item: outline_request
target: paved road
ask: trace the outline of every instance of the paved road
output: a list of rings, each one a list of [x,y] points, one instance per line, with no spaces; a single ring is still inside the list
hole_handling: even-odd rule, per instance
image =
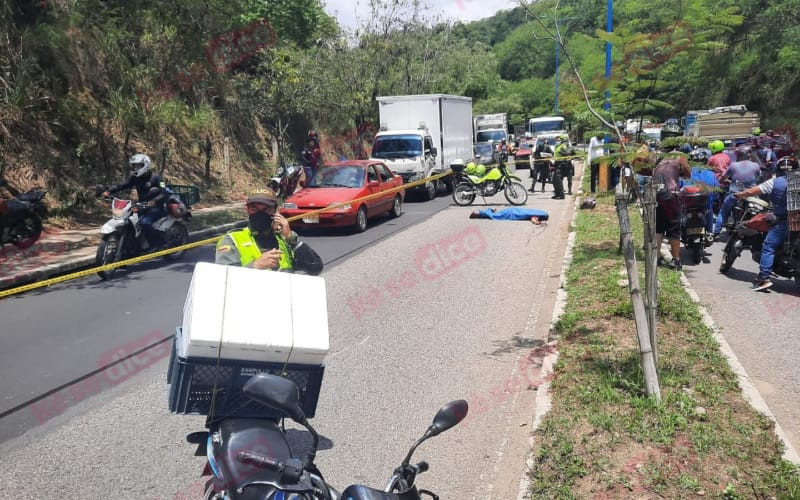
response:
[[[213,261],[213,247],[207,246],[190,252],[178,262],[172,263],[161,259],[131,267],[130,271],[118,274],[112,281],[104,282],[95,277],[81,279],[0,301],[0,315],[3,319],[0,353],[0,379],[5,381],[0,392],[0,413],[5,412],[66,383],[94,371],[124,351],[145,347],[144,340],[152,342],[171,334],[180,322],[183,302],[194,265],[197,261]],[[441,196],[434,201],[425,203],[409,202],[404,205],[404,213],[399,219],[375,218],[365,233],[354,235],[345,230],[315,231],[303,238],[318,251],[326,264],[334,264],[388,236],[428,218],[451,203],[451,197]],[[0,421],[0,441],[19,434],[40,422],[31,411],[20,411]]]
[[[373,245],[326,270],[331,346],[315,426],[325,438],[317,461],[329,480],[340,486],[358,480],[379,487],[444,402],[463,397],[471,402],[470,417],[463,425],[426,443],[415,457],[429,461],[433,470],[420,479],[420,484],[431,486],[444,498],[516,498],[528,442],[535,392],[520,382],[520,375],[535,377],[535,366],[520,367],[518,361],[546,338],[557,286],[571,204],[537,193],[528,205],[551,211],[550,225],[543,229],[526,222],[469,220],[470,208],[451,207]],[[143,372],[80,403],[58,417],[3,445],[4,466],[0,479],[18,498],[188,498],[199,484],[202,461],[183,440],[185,433],[202,428],[203,417],[170,415],[166,409],[164,374],[167,361],[159,360]],[[33,298],[61,295],[61,301],[40,302],[39,317],[48,306],[73,315],[59,321],[51,318],[45,331],[31,338],[53,360],[59,355],[82,361],[86,368],[96,361],[91,339],[110,338],[124,343],[123,332],[144,334],[151,329],[170,330],[177,322],[192,265],[174,265],[135,272],[115,285],[77,284]],[[80,348],[67,349],[66,342],[52,342],[64,329],[80,340],[79,332],[100,327],[70,326],[84,315],[107,309],[108,319],[121,327],[87,332]],[[469,258],[442,264],[440,251],[459,241]],[[138,314],[147,311],[153,318],[145,329],[135,329],[125,313]],[[19,339],[10,355],[3,349],[3,365],[22,349]],[[409,203],[401,220],[410,220],[412,211],[427,208]],[[25,369],[49,374],[47,361]],[[289,433],[295,444],[304,442],[304,433]],[[34,322],[38,319],[32,304],[24,315]],[[366,296],[379,299],[364,307]]]
[[[752,260],[749,252],[741,254],[728,274],[722,275],[718,270],[724,243],[720,242],[710,248],[709,262],[697,266],[684,264],[684,271],[703,302],[708,305],[710,313],[762,396],[774,414],[795,449],[800,450],[800,367],[797,358],[800,348],[800,290],[795,282],[778,278],[770,292],[754,292],[748,289],[758,272],[758,264]]]

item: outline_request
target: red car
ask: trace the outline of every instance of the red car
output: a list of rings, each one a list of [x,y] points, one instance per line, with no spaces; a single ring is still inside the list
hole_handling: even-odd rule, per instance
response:
[[[369,160],[346,160],[321,167],[305,188],[289,197],[280,208],[280,213],[287,218],[300,215],[334,204],[346,202],[399,187],[403,185],[402,178],[394,173],[384,164],[379,161]],[[325,212],[306,217],[290,222],[294,226],[304,227],[335,226],[353,226],[358,233],[367,229],[367,219],[387,213],[392,217],[401,216],[405,190],[402,189],[364,201],[359,201]]]

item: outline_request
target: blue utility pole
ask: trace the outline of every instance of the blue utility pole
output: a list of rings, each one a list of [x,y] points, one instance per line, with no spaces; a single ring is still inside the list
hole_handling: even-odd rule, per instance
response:
[[[559,64],[560,46],[558,41],[555,41],[555,85],[554,114],[558,115],[559,109]]]
[[[610,79],[611,73],[611,43],[607,41],[605,45],[606,53],[606,58],[605,75],[606,79]],[[613,0],[608,0],[607,5],[607,32],[612,34],[613,4]],[[607,90],[605,94],[604,110],[610,110],[610,92]]]

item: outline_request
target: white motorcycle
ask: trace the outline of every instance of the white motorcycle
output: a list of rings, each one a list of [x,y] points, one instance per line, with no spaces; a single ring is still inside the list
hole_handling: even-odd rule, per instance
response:
[[[96,265],[100,266],[160,250],[181,246],[188,242],[188,230],[181,220],[188,220],[192,217],[190,211],[176,196],[171,196],[166,205],[168,214],[152,224],[158,239],[156,247],[150,247],[144,234],[139,217],[139,210],[144,211],[148,206],[143,203],[134,203],[128,199],[113,198],[111,202],[112,216],[101,228],[101,240],[98,246],[96,256]],[[116,269],[97,272],[98,276],[102,279],[110,278]],[[181,257],[184,251],[178,251],[164,256],[172,260]]]

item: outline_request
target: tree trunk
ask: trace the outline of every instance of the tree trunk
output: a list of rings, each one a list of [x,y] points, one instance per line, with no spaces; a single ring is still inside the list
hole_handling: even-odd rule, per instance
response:
[[[623,194],[621,184],[617,186],[616,197],[616,208],[620,226],[624,258],[628,275],[629,286],[640,350],[641,360],[645,381],[647,395],[655,398],[657,402],[661,401],[658,377],[649,331],[648,320],[640,287],[638,270],[630,224],[627,205],[627,197]]]
[[[206,188],[208,188],[210,184],[211,171],[210,167],[212,150],[212,144],[210,136],[207,135],[205,145],[205,154],[206,158],[205,163],[205,171],[204,176],[205,180]]]

